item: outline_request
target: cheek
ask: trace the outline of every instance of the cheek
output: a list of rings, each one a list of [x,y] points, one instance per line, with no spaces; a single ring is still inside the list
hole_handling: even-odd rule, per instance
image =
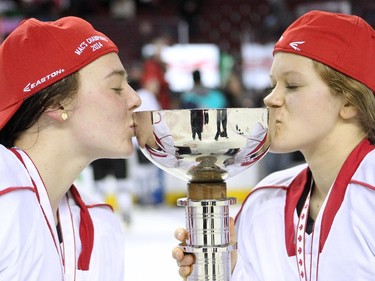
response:
[[[298,122],[304,124],[306,127],[315,125],[319,127],[319,123],[327,119],[331,119],[333,115],[337,114],[338,106],[337,101],[331,95],[326,87],[317,86],[317,90],[311,90],[291,97],[287,103],[289,107],[291,118]]]
[[[114,127],[116,127],[116,125],[123,116],[122,110],[120,108],[116,103],[112,102],[108,99],[98,98],[93,98],[90,100],[86,100],[75,112],[76,122],[78,123],[80,130],[82,130],[81,134],[86,131],[86,134],[96,135],[101,132],[108,132]]]
[[[97,101],[97,105],[94,109],[94,114],[97,114],[101,118],[103,122],[116,122],[124,120],[126,113],[126,108],[124,102],[121,101],[118,97],[114,96],[113,97],[105,98]]]

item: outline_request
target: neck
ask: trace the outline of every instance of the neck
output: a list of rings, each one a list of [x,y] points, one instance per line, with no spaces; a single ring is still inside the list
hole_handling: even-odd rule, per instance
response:
[[[341,136],[338,138],[319,143],[314,148],[309,151],[301,151],[312,173],[315,184],[315,189],[316,193],[326,195],[331,187],[348,156],[363,139],[363,136],[358,135],[353,137],[347,136]]]
[[[327,193],[322,192],[314,185],[312,193],[310,197],[310,202],[309,213],[313,220],[317,220],[316,219],[321,208],[327,195]]]
[[[36,167],[44,184],[48,194],[49,199],[56,223],[57,223],[57,211],[61,201],[83,169],[87,166],[89,162],[79,158],[70,147],[70,146],[62,141],[55,142],[50,140],[46,142],[39,138],[37,143],[35,142],[31,145],[21,139],[17,141],[16,146],[25,151],[32,160]]]
[[[310,202],[310,215],[315,219],[318,213],[341,169],[344,163],[350,154],[362,139],[358,139],[352,142],[338,142],[334,145],[325,147],[317,151],[313,154],[304,154],[312,174],[314,181],[314,187]]]

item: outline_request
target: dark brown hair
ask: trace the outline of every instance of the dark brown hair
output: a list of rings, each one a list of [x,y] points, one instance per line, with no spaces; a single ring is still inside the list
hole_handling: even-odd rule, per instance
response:
[[[15,140],[19,137],[20,133],[34,125],[46,109],[51,108],[58,108],[61,103],[74,99],[79,87],[79,76],[78,72],[76,72],[62,79],[42,90],[25,100],[17,111],[7,123],[0,131],[0,143],[8,148],[14,146]]]

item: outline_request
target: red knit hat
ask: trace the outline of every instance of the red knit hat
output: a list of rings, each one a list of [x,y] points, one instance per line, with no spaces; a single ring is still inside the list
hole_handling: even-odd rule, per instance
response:
[[[375,92],[375,32],[373,28],[358,16],[318,11],[311,11],[302,16],[289,26],[275,45],[274,52],[285,52],[292,53],[307,57],[320,62],[364,84]]]
[[[32,95],[80,69],[101,56],[110,52],[118,52],[118,49],[112,41],[103,34],[95,30],[92,25],[82,19],[75,17],[65,17],[53,22],[42,22],[35,19],[29,19],[22,22],[19,27],[12,32],[0,46],[0,130],[7,123],[21,105],[23,101]]]

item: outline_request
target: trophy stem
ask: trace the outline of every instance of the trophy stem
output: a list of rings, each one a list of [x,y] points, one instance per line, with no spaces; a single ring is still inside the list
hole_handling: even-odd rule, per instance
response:
[[[224,182],[214,182],[216,183],[208,182],[189,182],[188,185],[187,193],[187,197],[192,200],[225,200],[227,196],[227,192],[226,183]]]
[[[226,182],[188,182],[188,198],[182,198],[177,201],[177,206],[185,206],[186,226],[189,234],[189,238],[186,243],[179,246],[186,252],[193,253],[196,258],[192,273],[188,278],[189,281],[230,281],[231,275],[231,251],[236,249],[236,245],[230,245],[229,214],[229,206],[236,203],[236,198],[227,198],[226,187]]]

